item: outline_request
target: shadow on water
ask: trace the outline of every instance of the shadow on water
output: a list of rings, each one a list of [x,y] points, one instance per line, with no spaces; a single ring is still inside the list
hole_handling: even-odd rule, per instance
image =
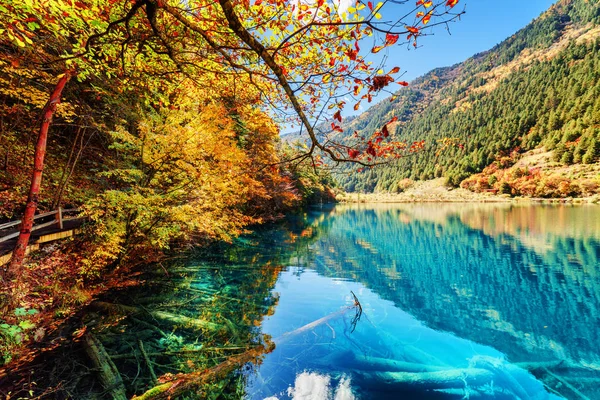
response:
[[[46,391],[46,398],[114,398],[115,386],[121,387],[125,397],[140,395],[160,382],[177,383],[164,396],[187,399],[205,398],[292,399],[451,399],[474,398],[507,399],[600,398],[600,327],[598,323],[600,303],[600,210],[596,207],[407,204],[399,205],[359,205],[317,209],[290,218],[285,224],[260,229],[227,245],[199,254],[167,269],[158,268],[145,276],[146,284],[112,294],[83,313],[80,325],[88,326],[77,343],[61,346],[33,362],[29,369],[33,374],[15,380],[15,390],[25,380],[36,379],[39,395]],[[90,336],[104,351],[123,383],[101,383],[90,357]]]

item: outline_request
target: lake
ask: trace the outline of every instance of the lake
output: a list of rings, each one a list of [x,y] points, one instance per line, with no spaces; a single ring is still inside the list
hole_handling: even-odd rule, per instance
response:
[[[279,225],[261,228],[219,249],[178,260],[169,270],[159,267],[146,277],[148,284],[112,294],[103,301],[135,307],[139,313],[127,319],[115,314],[90,310],[84,319],[111,356],[125,382],[129,395],[142,393],[156,384],[155,376],[206,370],[207,377],[232,356],[244,361],[249,350],[267,348],[237,371],[234,364],[202,393],[185,398],[322,399],[600,399],[600,208],[596,206],[488,204],[361,204],[314,208]],[[64,367],[62,388],[79,399],[103,390],[89,374],[72,378],[79,369]],[[73,357],[65,351],[51,362],[61,366]],[[201,321],[202,329],[190,329]]]
[[[315,398],[397,398],[404,391],[406,398],[458,398],[469,397],[498,398],[600,398],[600,262],[600,209],[594,206],[560,206],[492,204],[409,204],[405,205],[342,205],[326,210],[314,210],[306,214],[307,226],[297,236],[313,238],[294,251],[298,256],[281,271],[273,291],[279,295],[275,313],[262,321],[261,332],[276,338],[352,303],[355,292],[364,313],[355,326],[351,326],[352,313],[318,326],[279,345],[249,377],[248,398],[312,398],[306,393],[328,393]],[[416,365],[435,367],[421,371],[460,371],[465,382],[460,383],[416,373],[401,375],[394,372],[408,371]],[[477,382],[471,371],[492,370],[493,380]],[[275,245],[269,248],[278,253],[282,249]]]

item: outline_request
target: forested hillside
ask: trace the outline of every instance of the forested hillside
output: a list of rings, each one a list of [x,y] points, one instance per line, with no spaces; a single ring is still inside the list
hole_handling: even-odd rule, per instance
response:
[[[500,191],[501,176],[491,176],[497,170],[510,167],[523,152],[541,147],[552,152],[555,165],[578,163],[595,164],[600,156],[600,4],[584,0],[562,0],[526,27],[489,51],[478,54],[460,64],[434,70],[399,91],[394,101],[384,100],[345,126],[345,134],[350,135],[356,131],[366,137],[380,125],[397,117],[399,122],[391,124],[393,136],[408,143],[424,141],[424,150],[417,154],[403,158],[385,166],[364,170],[360,173],[339,173],[337,177],[347,191],[397,191],[399,182],[404,178],[422,180],[444,176],[450,185],[457,186],[465,179],[493,163],[492,173],[484,177],[492,183],[478,184],[478,189]],[[545,195],[541,193],[521,193],[513,181],[503,186],[503,190],[515,194]]]

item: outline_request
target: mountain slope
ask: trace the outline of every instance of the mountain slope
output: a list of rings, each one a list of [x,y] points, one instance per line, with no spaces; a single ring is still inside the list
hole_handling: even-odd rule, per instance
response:
[[[584,0],[561,0],[530,24],[489,51],[478,54],[463,62],[450,67],[436,69],[412,82],[410,87],[399,91],[397,99],[391,102],[384,100],[344,126],[345,135],[356,131],[362,136],[368,136],[383,123],[397,115],[394,136],[407,142],[425,140],[427,145],[424,151],[415,156],[401,159],[389,165],[356,173],[341,172],[336,177],[347,191],[394,191],[402,178],[423,179],[444,176],[450,185],[457,185],[465,178],[480,171],[500,157],[544,146],[555,153],[555,159],[563,163],[596,163],[600,155],[600,37],[600,3]],[[440,140],[452,137],[454,145],[444,149]]]

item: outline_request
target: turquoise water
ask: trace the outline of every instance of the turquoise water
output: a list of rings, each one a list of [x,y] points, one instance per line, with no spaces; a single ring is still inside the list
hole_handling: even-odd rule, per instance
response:
[[[524,206],[505,204],[403,204],[399,205],[345,205],[311,210],[274,226],[264,227],[229,244],[188,254],[168,265],[149,266],[141,284],[108,293],[101,301],[127,306],[127,312],[93,305],[81,313],[81,322],[105,349],[125,385],[128,398],[144,393],[164,381],[171,381],[185,393],[180,399],[268,400],[437,399],[600,399],[600,206]],[[2,381],[0,385],[14,383],[8,390],[31,398],[22,382],[35,382],[35,389],[54,398],[98,399],[111,398],[79,342],[69,342],[41,355],[21,376]]]
[[[258,331],[271,337],[277,347],[256,366],[245,372],[247,399],[442,399],[484,398],[507,399],[600,398],[600,208],[593,206],[544,206],[423,204],[419,205],[356,205],[312,210],[284,229],[262,231],[240,241],[237,255],[250,268],[278,266],[278,277],[270,292],[275,301],[270,313],[262,318]],[[359,301],[363,314],[359,317],[353,294]]]

